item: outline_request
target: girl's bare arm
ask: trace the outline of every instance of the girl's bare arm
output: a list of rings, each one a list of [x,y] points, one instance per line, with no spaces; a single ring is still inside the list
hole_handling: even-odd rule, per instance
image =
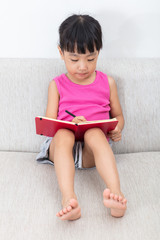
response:
[[[108,77],[110,89],[110,106],[111,108],[110,113],[112,118],[117,118],[117,119],[119,122],[115,130],[111,131],[108,135],[113,141],[117,141],[121,140],[121,133],[124,126],[124,119],[122,110],[119,99],[118,95],[117,88],[115,81],[112,77]]]
[[[58,111],[59,95],[59,94],[56,84],[54,80],[53,80],[49,83],[48,92],[48,100],[46,112],[46,117],[51,118],[52,118],[56,119],[57,117]]]

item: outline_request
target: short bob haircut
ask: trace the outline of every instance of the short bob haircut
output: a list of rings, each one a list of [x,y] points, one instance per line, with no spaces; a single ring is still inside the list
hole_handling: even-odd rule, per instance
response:
[[[102,34],[101,27],[98,21],[92,17],[88,15],[76,15],[74,14],[63,21],[59,28],[59,34],[60,40],[59,45],[62,51],[73,52],[77,51],[80,54],[85,54],[87,49],[90,52],[94,52],[96,48],[99,52],[102,47]]]

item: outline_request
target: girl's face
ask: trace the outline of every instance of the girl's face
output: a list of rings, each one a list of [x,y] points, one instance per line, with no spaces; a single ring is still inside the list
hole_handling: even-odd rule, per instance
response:
[[[70,79],[71,80],[76,83],[85,83],[90,82],[90,81],[95,75],[96,66],[99,53],[97,50],[91,53],[87,50],[85,54],[80,54],[76,52],[73,52],[75,53],[65,51],[63,52],[59,47],[59,50],[61,57],[64,61],[68,72],[67,74]]]

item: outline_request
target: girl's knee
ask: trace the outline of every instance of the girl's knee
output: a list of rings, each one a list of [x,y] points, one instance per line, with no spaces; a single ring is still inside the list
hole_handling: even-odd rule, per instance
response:
[[[73,132],[67,129],[59,129],[56,133],[54,137],[54,140],[55,144],[61,144],[65,145],[64,144],[66,145],[71,144],[73,145],[75,141],[75,137]]]
[[[89,129],[85,132],[84,137],[84,141],[85,143],[86,141],[89,146],[94,145],[92,146],[98,145],[103,141],[107,141],[105,134],[103,132],[100,128],[91,128],[93,129]]]
[[[99,128],[92,128],[90,129],[89,129],[85,132],[84,137],[84,139],[88,140],[95,139],[97,137],[105,136],[104,135],[103,131]]]
[[[67,148],[71,148],[71,150],[73,146],[75,141],[74,139],[74,135],[73,132],[70,131],[66,129],[59,129],[54,136],[51,142],[49,149],[49,158],[53,163],[54,161],[54,157],[55,149],[60,149],[60,151],[66,147]]]

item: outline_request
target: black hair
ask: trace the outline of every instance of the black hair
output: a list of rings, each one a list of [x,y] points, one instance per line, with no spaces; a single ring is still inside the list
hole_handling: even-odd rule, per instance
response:
[[[98,21],[92,17],[88,15],[78,15],[74,14],[63,21],[59,28],[59,36],[60,38],[59,45],[62,51],[75,52],[76,49],[79,54],[84,54],[86,53],[86,49],[90,52],[94,52],[95,48],[99,51],[102,47],[102,32],[101,27]]]

